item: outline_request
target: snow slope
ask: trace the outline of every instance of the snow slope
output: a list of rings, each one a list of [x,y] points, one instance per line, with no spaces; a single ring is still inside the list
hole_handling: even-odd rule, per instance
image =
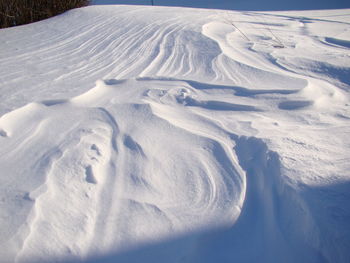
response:
[[[155,6],[177,6],[182,7],[205,8],[215,9],[234,10],[266,11],[279,10],[307,10],[330,9],[350,8],[350,5],[349,1],[343,0],[335,0],[331,1],[327,0],[320,0],[316,1],[312,0],[296,0],[292,1],[278,0],[207,0],[194,0],[190,1],[184,0],[90,0],[91,4],[96,5],[110,5],[114,4],[129,5],[152,5],[152,1]]]
[[[350,149],[350,106],[349,102],[350,68],[350,10],[274,12],[242,12],[162,7],[128,6],[92,6],[70,11],[60,16],[33,24],[0,31],[0,115],[0,257],[2,262],[55,262],[59,261],[122,262],[349,262],[350,230]]]

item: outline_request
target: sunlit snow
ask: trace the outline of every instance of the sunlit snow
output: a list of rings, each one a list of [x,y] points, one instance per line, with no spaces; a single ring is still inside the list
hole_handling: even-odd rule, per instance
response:
[[[311,11],[264,12],[142,6],[97,5],[70,11],[54,18],[28,25],[0,30],[0,262],[251,262],[350,262],[350,230],[350,9]]]

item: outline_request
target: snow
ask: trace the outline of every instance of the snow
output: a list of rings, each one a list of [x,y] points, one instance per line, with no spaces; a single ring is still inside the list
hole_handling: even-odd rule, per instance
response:
[[[170,7],[96,5],[71,11],[44,21],[0,31],[0,212],[0,257],[2,262],[294,262],[349,262],[350,232],[350,140],[350,95],[349,9],[306,11],[265,12],[216,10]]]
[[[213,0],[195,0],[191,1],[183,0],[91,0],[91,4],[96,5],[109,5],[113,4],[126,5],[152,5],[152,1],[155,6],[177,6],[181,7],[204,8],[216,9],[233,10],[265,11],[288,10],[306,10],[329,9],[333,9],[350,8],[349,2],[344,0],[335,0],[331,1],[327,0],[320,0],[316,1],[310,0],[296,0],[292,1],[270,0],[219,0],[221,1]]]

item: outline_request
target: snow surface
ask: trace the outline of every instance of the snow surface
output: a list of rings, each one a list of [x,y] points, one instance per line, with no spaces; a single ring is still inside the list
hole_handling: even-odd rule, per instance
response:
[[[155,6],[177,6],[181,7],[204,8],[216,9],[235,10],[263,11],[282,10],[306,10],[329,9],[333,9],[350,8],[350,3],[346,0],[331,0],[333,1],[325,0],[295,0],[291,1],[285,0],[194,0],[190,1],[186,0],[91,0],[90,3],[94,5],[109,5],[113,4],[132,5],[152,5],[152,1]]]
[[[350,10],[274,12],[244,12],[145,6],[92,6],[70,11],[57,17],[36,23],[0,31],[0,230],[1,262],[46,262],[69,261],[106,262],[350,262],[350,102]]]

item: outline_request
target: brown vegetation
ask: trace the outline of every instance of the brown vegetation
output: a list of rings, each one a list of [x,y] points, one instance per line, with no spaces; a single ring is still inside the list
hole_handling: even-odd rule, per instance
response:
[[[2,28],[20,25],[30,23],[48,18],[62,13],[70,9],[76,8],[88,5],[89,0],[0,0],[0,28]]]

